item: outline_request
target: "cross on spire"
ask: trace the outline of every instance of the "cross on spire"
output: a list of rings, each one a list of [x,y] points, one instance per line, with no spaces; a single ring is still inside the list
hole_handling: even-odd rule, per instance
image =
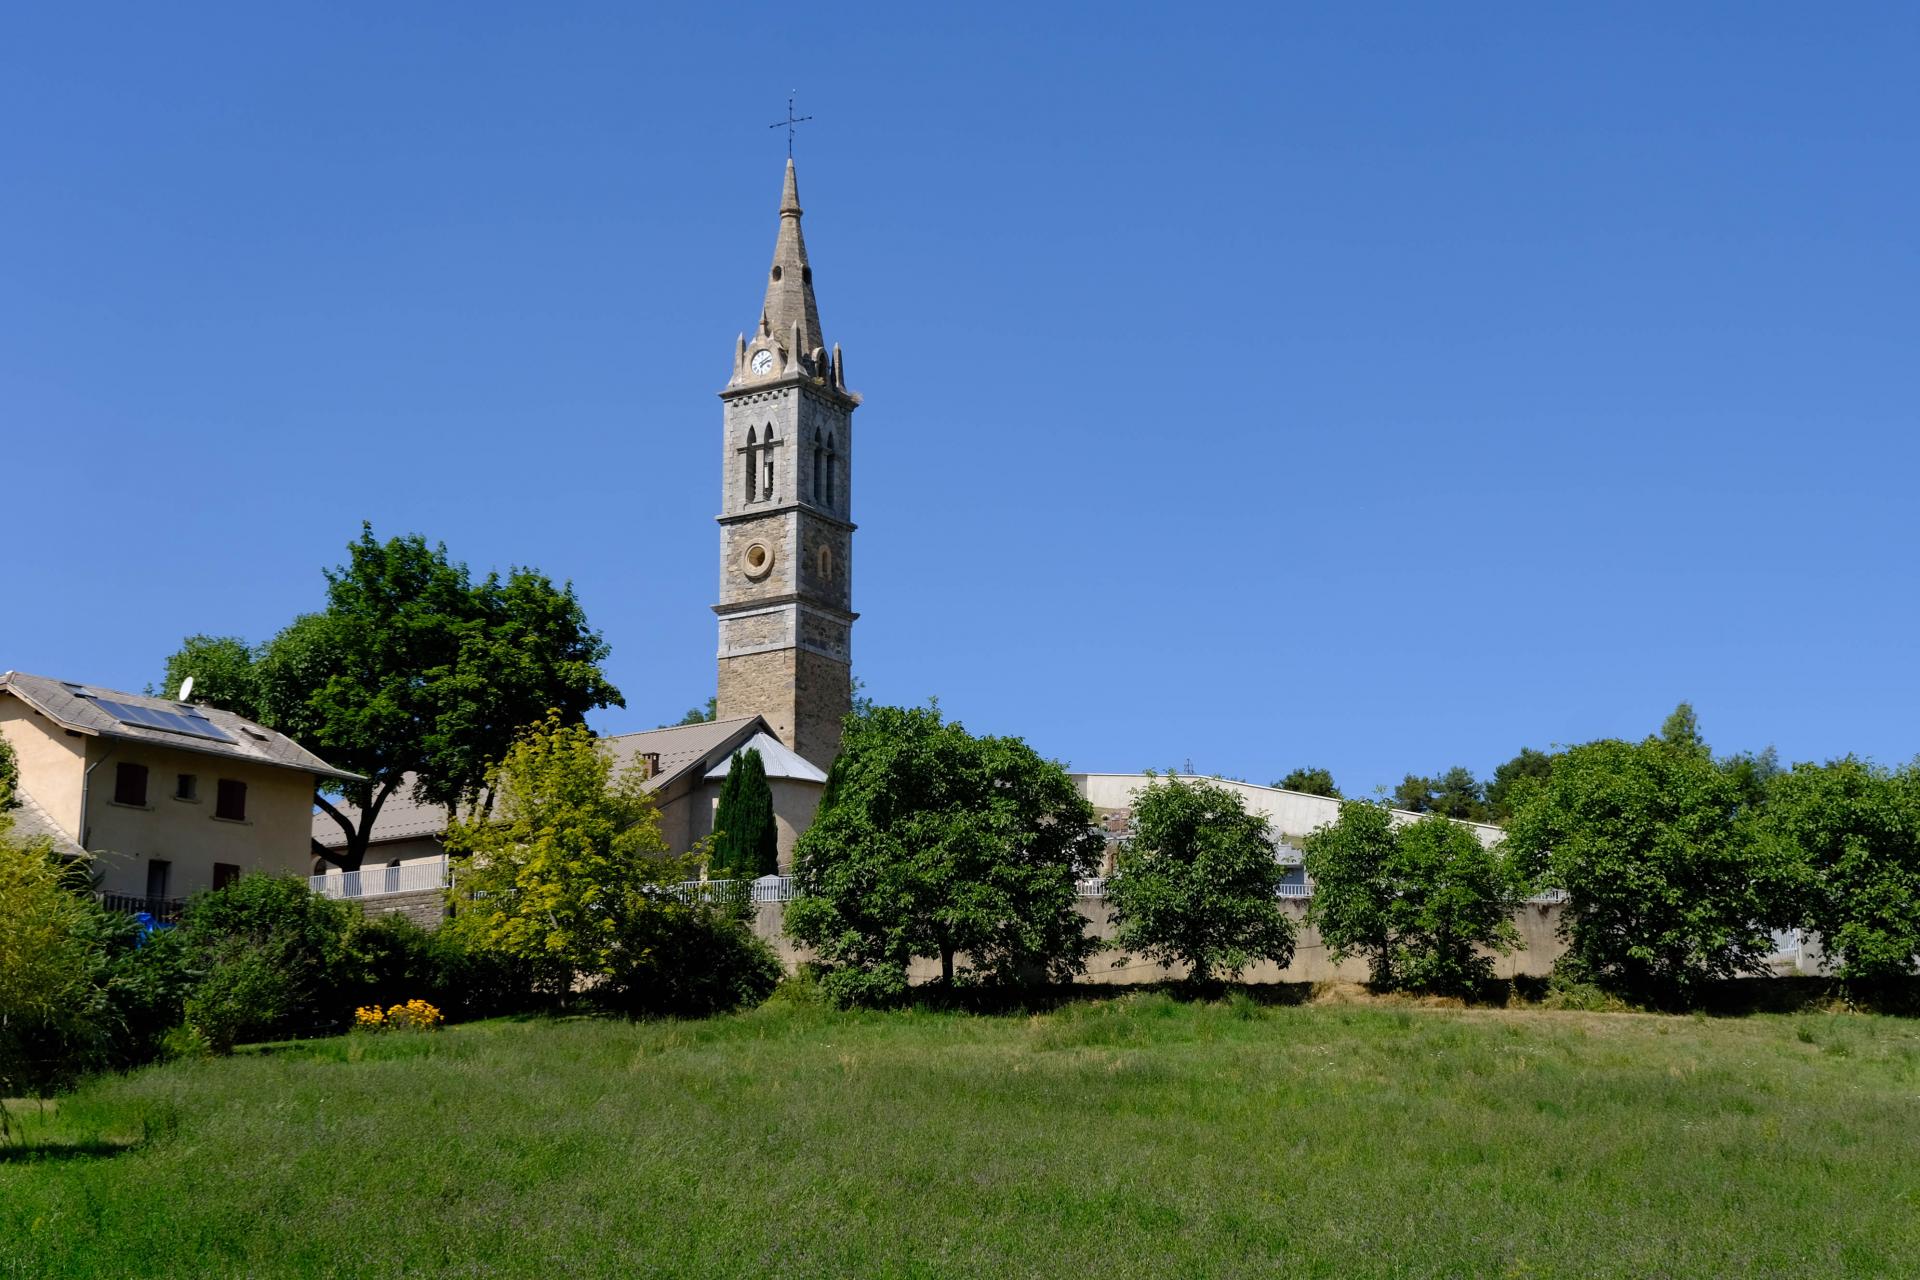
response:
[[[788,134],[787,142],[789,159],[793,159],[793,147],[795,130],[798,124],[812,120],[812,116],[798,117],[794,115],[795,93],[790,93],[786,119],[772,123],[769,127],[775,129],[785,127]]]

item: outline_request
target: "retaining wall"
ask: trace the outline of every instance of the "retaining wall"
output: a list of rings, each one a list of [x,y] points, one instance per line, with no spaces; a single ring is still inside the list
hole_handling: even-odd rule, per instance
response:
[[[1366,981],[1366,965],[1355,960],[1334,964],[1316,930],[1304,923],[1307,903],[1304,899],[1282,899],[1282,906],[1299,928],[1294,959],[1283,969],[1265,962],[1248,969],[1241,980],[1252,983],[1337,981]],[[1494,974],[1499,977],[1546,976],[1565,948],[1556,931],[1564,908],[1559,904],[1525,904],[1513,917],[1522,943],[1515,951],[1495,958]],[[1115,965],[1116,954],[1104,952],[1094,955],[1083,981],[1099,984],[1141,984],[1185,977],[1185,966],[1164,966],[1136,956]],[[781,930],[782,903],[760,903],[756,908],[754,931],[769,942],[789,971],[812,955],[788,939]],[[1076,906],[1089,923],[1089,935],[1104,939],[1113,936],[1107,903],[1101,899],[1080,899]],[[916,962],[908,973],[911,981],[927,981],[939,977],[938,959]]]

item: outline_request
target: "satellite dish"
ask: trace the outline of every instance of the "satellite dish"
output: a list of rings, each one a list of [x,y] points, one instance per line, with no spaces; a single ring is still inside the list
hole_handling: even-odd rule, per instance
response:
[[[193,676],[188,676],[181,683],[176,701],[184,703],[189,701],[194,685],[194,680]]]

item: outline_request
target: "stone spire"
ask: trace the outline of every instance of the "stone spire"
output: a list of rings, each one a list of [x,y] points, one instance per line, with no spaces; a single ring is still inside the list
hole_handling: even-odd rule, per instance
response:
[[[826,371],[815,367],[815,352],[823,349],[824,345],[800,221],[802,216],[793,161],[790,157],[786,167],[777,241],[764,300],[760,332],[789,345],[797,339],[798,350],[789,349],[789,358],[805,363],[816,376]]]

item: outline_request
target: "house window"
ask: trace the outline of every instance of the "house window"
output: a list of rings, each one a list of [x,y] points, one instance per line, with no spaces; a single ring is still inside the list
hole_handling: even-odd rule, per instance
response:
[[[197,801],[197,775],[187,773],[177,774],[174,798],[183,801]]]
[[[227,820],[240,821],[246,818],[246,783],[230,779],[219,779],[217,786],[215,817]]]
[[[114,803],[135,806],[146,806],[148,768],[144,765],[123,762],[116,765],[114,797]]]
[[[167,860],[154,858],[148,861],[146,881],[146,898],[151,899],[166,899],[169,885],[171,863]]]
[[[241,868],[235,864],[215,863],[213,867],[213,888],[217,891],[238,880],[241,875]]]
[[[745,473],[746,501],[750,503],[758,501],[758,434],[756,428],[750,427],[745,450]]]

